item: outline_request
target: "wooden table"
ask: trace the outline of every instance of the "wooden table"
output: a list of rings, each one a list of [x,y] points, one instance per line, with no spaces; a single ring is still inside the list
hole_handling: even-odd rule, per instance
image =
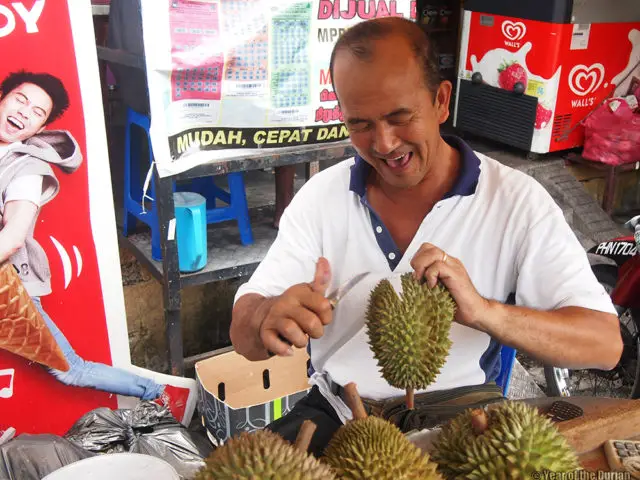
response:
[[[583,451],[580,447],[576,449],[582,465],[585,470],[593,472],[610,470],[602,445],[608,439],[629,439],[640,440],[640,400],[591,397],[541,397],[543,398],[528,399],[524,402],[538,407],[543,411],[549,408],[554,401],[559,400],[567,401],[583,408],[585,418],[591,416],[596,417],[612,409],[632,409],[635,414],[619,416],[625,421],[617,421],[623,425],[616,425],[614,420],[608,422],[610,429],[602,428],[599,433],[602,438],[598,446]],[[557,423],[561,431],[566,430],[574,420]],[[632,432],[632,434],[624,434],[617,436],[621,431]],[[592,437],[590,444],[597,438]]]
[[[614,206],[617,184],[620,174],[640,169],[640,161],[615,166],[606,164],[599,162],[588,160],[578,154],[570,153],[565,160],[569,163],[573,163],[587,166],[605,172],[605,184],[602,202],[602,208],[608,215],[612,215],[614,210]]]

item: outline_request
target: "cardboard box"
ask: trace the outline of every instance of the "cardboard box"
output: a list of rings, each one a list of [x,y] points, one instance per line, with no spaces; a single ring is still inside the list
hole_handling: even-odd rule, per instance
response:
[[[307,365],[309,357],[305,349],[295,349],[293,357],[275,357],[261,362],[251,362],[233,351],[198,362],[195,367],[199,393],[198,406],[202,421],[212,441],[221,446],[226,440],[243,431],[254,431],[260,429],[289,412],[297,402],[307,394],[310,389],[308,382]]]

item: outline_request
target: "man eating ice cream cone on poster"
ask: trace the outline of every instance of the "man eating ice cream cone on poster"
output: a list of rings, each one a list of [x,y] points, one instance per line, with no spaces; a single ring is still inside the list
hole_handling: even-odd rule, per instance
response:
[[[162,384],[127,371],[81,358],[43,308],[40,298],[51,293],[51,276],[48,259],[44,250],[33,236],[40,209],[53,200],[60,190],[56,172],[71,174],[81,166],[83,158],[77,143],[69,132],[61,130],[47,130],[46,126],[63,115],[69,105],[69,97],[61,80],[49,74],[21,71],[8,74],[0,84],[0,348],[42,364],[58,381],[71,386],[92,388],[121,395],[137,397],[144,400],[153,400],[168,407],[179,421],[184,415],[189,389]]]

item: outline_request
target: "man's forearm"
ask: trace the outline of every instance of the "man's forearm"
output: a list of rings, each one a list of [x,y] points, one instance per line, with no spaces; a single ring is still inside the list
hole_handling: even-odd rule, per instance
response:
[[[622,343],[618,321],[615,315],[577,307],[566,307],[553,311],[540,311],[524,307],[505,305],[498,302],[491,302],[490,314],[477,325],[478,329],[484,331],[501,343],[522,351],[547,365],[574,369],[595,368],[607,370],[613,368],[619,360],[622,350]]]
[[[269,354],[264,347],[260,338],[260,327],[269,310],[270,307],[274,300],[257,294],[247,294],[238,299],[233,309],[230,331],[230,338],[236,352],[253,361],[264,360],[269,358]]]

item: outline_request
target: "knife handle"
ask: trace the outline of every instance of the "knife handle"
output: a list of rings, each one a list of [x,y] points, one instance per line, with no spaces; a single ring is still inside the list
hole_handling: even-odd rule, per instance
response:
[[[292,343],[287,339],[280,334],[278,334],[279,339],[290,346],[292,346]],[[267,352],[270,358],[276,355],[276,354],[268,350],[267,351]]]

